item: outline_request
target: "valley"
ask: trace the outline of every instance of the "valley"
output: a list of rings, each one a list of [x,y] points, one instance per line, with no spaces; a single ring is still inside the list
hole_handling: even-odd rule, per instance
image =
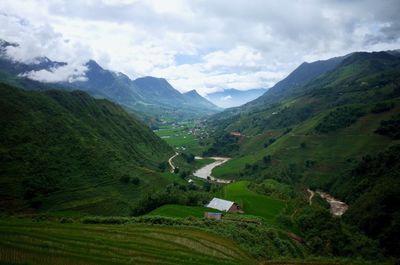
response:
[[[400,263],[400,62],[400,50],[343,53],[330,59],[327,52],[320,61],[302,62],[305,58],[319,58],[319,53],[301,55],[289,50],[279,59],[265,60],[262,52],[241,45],[223,54],[212,46],[202,49],[193,44],[172,49],[172,42],[186,40],[182,35],[169,33],[164,36],[175,40],[163,43],[172,51],[151,66],[161,48],[151,41],[141,50],[124,54],[124,59],[134,52],[137,61],[115,60],[97,50],[85,53],[78,67],[65,56],[55,60],[42,55],[26,60],[15,58],[15,53],[26,45],[22,39],[0,40],[0,264],[63,264],[184,264],[395,265]],[[154,11],[181,27],[188,23],[168,16],[170,6],[144,12],[144,16]],[[127,68],[130,75],[114,70],[116,65]],[[128,17],[143,18],[127,8]],[[130,32],[145,38],[147,30]],[[203,12],[209,16],[209,10],[196,9],[191,15]],[[124,29],[125,24],[116,19],[115,24]],[[205,54],[198,58],[190,57],[200,51]],[[70,67],[74,68],[72,76],[65,76]],[[218,24],[213,24],[210,29],[219,30]],[[151,76],[164,74],[169,78]],[[204,42],[219,41],[218,37]],[[68,46],[69,40],[63,39],[64,45]],[[284,63],[287,68],[278,72]]]

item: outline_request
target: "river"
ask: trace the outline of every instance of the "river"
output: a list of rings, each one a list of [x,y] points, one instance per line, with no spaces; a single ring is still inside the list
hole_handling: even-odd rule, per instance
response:
[[[329,193],[320,191],[316,191],[315,193],[316,193],[322,198],[326,200],[330,205],[330,210],[331,214],[337,217],[339,217],[343,215],[348,209],[348,205],[347,204],[343,202],[338,200],[331,195]],[[312,203],[312,199],[314,195],[314,191],[307,189],[307,193],[308,191],[310,193],[309,202],[310,206]]]
[[[220,179],[216,178],[211,175],[214,168],[221,165],[226,162],[230,160],[230,158],[224,157],[207,157],[216,161],[202,167],[194,172],[193,175],[200,178],[205,179],[206,179],[219,183],[230,183],[231,181],[232,180]],[[195,159],[203,159],[205,158],[199,157],[195,157]]]

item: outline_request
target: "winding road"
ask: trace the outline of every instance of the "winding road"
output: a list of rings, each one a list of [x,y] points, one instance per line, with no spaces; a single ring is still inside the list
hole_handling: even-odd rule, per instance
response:
[[[175,157],[179,155],[180,154],[176,152],[174,155],[169,158],[168,162],[170,166],[171,170],[171,173],[174,173],[175,167],[172,162],[172,161]]]
[[[315,192],[307,188],[307,192],[310,193],[309,200],[309,205],[312,205],[312,200],[315,194]]]

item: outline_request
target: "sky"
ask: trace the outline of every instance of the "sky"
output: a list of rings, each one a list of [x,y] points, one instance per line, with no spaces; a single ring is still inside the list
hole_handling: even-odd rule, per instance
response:
[[[400,49],[400,0],[278,0],[122,0],[71,0],[67,1],[53,0],[1,0],[0,5],[0,39],[17,43],[19,47],[8,47],[7,54],[12,60],[33,63],[39,57],[46,56],[52,60],[67,62],[66,66],[50,72],[43,71],[28,74],[30,78],[50,82],[84,80],[87,60],[94,59],[104,68],[123,73],[133,79],[144,76],[165,77],[175,88],[182,92],[194,89],[203,95],[229,88],[244,90],[263,87],[267,89],[286,76],[305,60],[309,62],[343,55],[356,51],[372,51]]]

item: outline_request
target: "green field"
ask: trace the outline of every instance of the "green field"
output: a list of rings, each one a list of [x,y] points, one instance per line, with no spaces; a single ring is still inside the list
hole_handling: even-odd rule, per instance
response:
[[[161,126],[158,130],[156,130],[153,132],[161,138],[171,146],[175,148],[179,152],[183,151],[197,154],[201,154],[204,148],[200,146],[198,141],[194,135],[190,133],[190,129],[195,125],[190,122],[182,122],[178,124],[168,125]]]
[[[234,242],[207,232],[194,229],[141,225],[108,225],[62,224],[50,222],[34,222],[29,220],[4,219],[0,221],[0,264],[36,264],[40,265],[55,264],[65,265],[96,264],[235,264],[255,264]]]
[[[183,218],[191,216],[201,218],[204,216],[204,212],[218,212],[220,211],[199,206],[194,206],[172,205],[164,205],[149,213],[148,215],[153,216],[159,216],[176,217]]]
[[[262,217],[267,223],[275,225],[276,224],[276,218],[281,211],[286,207],[286,203],[282,200],[275,199],[267,196],[261,195],[249,190],[248,187],[249,181],[238,181],[225,186],[224,189],[224,197],[225,199],[237,202],[242,208],[246,214],[248,214]]]

